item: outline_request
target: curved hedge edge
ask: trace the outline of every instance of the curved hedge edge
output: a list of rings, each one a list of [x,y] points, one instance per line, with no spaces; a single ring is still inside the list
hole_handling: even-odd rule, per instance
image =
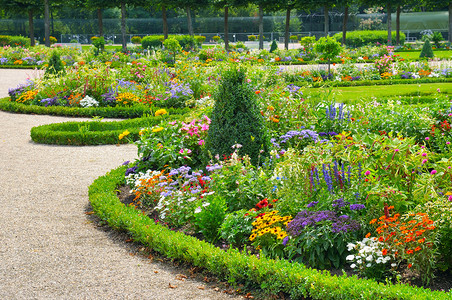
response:
[[[40,67],[41,66],[35,65],[0,65],[0,69],[39,69]]]
[[[97,107],[83,108],[75,107],[53,106],[48,107],[35,105],[28,105],[11,101],[9,101],[9,97],[0,99],[0,110],[15,113],[62,116],[77,117],[93,117],[95,116],[109,118],[134,118],[141,117],[143,114],[151,112],[148,107]]]
[[[116,188],[123,183],[126,166],[122,166],[96,179],[89,188],[89,198],[94,211],[102,220],[106,221],[113,229],[129,231],[135,240],[168,257],[186,261],[196,266],[204,268],[233,284],[244,283],[259,287],[269,294],[275,294],[282,292],[290,294],[293,300],[309,296],[316,299],[451,299],[452,293],[439,292],[405,285],[385,285],[374,281],[342,276],[331,276],[328,272],[309,269],[299,263],[293,263],[283,260],[274,260],[242,254],[237,250],[231,249],[226,252],[210,244],[179,232],[176,232],[158,224],[137,210],[121,203],[115,192]]]
[[[82,146],[89,145],[99,145],[126,144],[130,140],[134,141],[138,139],[141,128],[153,126],[161,122],[162,117],[149,117],[147,118],[142,118],[119,121],[99,122],[94,121],[76,122],[70,122],[56,123],[37,126],[32,128],[30,132],[31,139],[36,143],[45,144]],[[185,115],[174,114],[169,116],[165,119],[170,121],[182,118]],[[127,138],[120,140],[119,136],[126,128],[130,133]]]

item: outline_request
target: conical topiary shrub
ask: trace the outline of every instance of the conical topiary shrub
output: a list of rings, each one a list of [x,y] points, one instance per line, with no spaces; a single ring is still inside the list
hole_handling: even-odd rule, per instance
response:
[[[212,121],[209,128],[206,144],[207,148],[212,155],[230,155],[233,151],[232,146],[239,143],[242,147],[238,150],[240,155],[249,155],[252,164],[256,165],[261,161],[264,156],[268,155],[269,141],[264,122],[259,110],[255,92],[247,82],[244,69],[238,69],[234,66],[223,73],[222,80],[214,97],[215,103],[212,115]]]
[[[60,55],[55,49],[52,53],[48,63],[48,65],[45,71],[45,77],[48,77],[49,75],[56,74],[64,74],[64,66],[60,58]]]
[[[426,57],[429,58],[433,58],[434,56],[430,41],[429,39],[425,39],[427,40],[425,41],[422,49],[420,54],[420,58]]]

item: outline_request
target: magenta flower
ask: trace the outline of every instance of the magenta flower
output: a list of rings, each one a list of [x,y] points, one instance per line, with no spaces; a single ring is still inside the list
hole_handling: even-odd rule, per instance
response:
[[[428,140],[431,138],[427,137],[424,139],[428,141]]]
[[[366,171],[365,174],[366,176],[370,175],[370,171]]]
[[[427,159],[424,159],[422,162],[422,164],[425,164],[427,161]]]
[[[450,145],[450,142],[448,141],[447,140],[446,145]]]
[[[431,173],[431,175],[433,175],[437,173],[437,171],[436,170],[432,170]]]
[[[424,157],[428,155],[426,153],[422,153],[423,158]]]
[[[198,145],[202,146],[203,144],[204,146],[205,141],[201,139],[198,141]]]
[[[399,152],[399,149],[395,149],[394,152]]]
[[[452,196],[451,194],[448,198],[448,200],[452,202]]]

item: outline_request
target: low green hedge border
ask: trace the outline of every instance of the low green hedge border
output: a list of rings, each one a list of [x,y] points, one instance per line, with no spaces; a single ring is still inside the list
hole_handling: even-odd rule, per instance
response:
[[[302,80],[297,80],[296,75],[292,75],[294,76],[287,81],[296,85],[301,86],[310,86],[316,88],[324,87],[325,85],[335,87],[363,86],[382,85],[412,84],[431,83],[448,83],[452,82],[452,78],[427,78],[411,79],[394,79],[372,80],[367,80],[345,81],[333,81],[309,82]],[[288,77],[289,75],[285,75]]]
[[[36,65],[0,65],[0,69],[40,69],[40,66]]]
[[[31,138],[34,142],[42,144],[71,145],[102,145],[128,143],[128,140],[139,140],[139,130],[144,127],[150,127],[158,124],[164,118],[170,120],[174,120],[183,118],[183,114],[176,114],[173,112],[171,116],[157,117],[152,116],[128,120],[104,122],[96,121],[74,122],[76,121],[49,124],[33,127],[30,132]],[[130,133],[126,139],[119,140],[119,135],[127,129]],[[181,113],[186,112],[186,110],[180,110]]]
[[[433,299],[451,299],[452,293],[439,292],[405,285],[386,285],[370,280],[363,280],[356,277],[332,276],[327,272],[307,268],[303,265],[282,260],[274,260],[241,253],[234,248],[226,252],[208,243],[172,230],[158,224],[137,210],[120,202],[114,190],[123,183],[125,166],[113,170],[105,175],[98,178],[89,188],[89,198],[94,211],[102,220],[107,222],[114,229],[127,231],[132,235],[134,240],[140,242],[156,251],[171,258],[185,261],[199,267],[204,268],[222,278],[226,279],[232,284],[244,284],[249,287],[259,288],[270,295],[282,292],[289,294],[294,299],[302,299],[309,296],[315,299]]]
[[[34,105],[30,105],[9,101],[9,97],[0,99],[0,110],[16,113],[32,114],[61,116],[82,117],[93,117],[95,116],[107,118],[137,118],[141,117],[145,114],[151,113],[150,108],[144,105],[140,105],[128,107],[89,107],[85,108],[79,107],[49,106],[49,107]],[[165,109],[171,114],[178,113],[182,111],[187,112],[189,109],[178,109],[169,108]],[[158,109],[154,107],[154,111]]]

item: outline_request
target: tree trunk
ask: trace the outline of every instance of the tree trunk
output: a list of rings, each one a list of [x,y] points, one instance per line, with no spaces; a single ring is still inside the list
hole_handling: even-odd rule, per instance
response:
[[[397,6],[396,17],[396,45],[400,45],[400,20],[401,6],[399,5]]]
[[[387,25],[388,37],[388,41],[387,45],[390,46],[392,45],[392,29],[391,12],[391,4],[392,3],[388,2],[387,7]]]
[[[259,49],[262,50],[263,48],[263,6],[261,5],[259,5]]]
[[[328,37],[329,35],[329,14],[328,5],[324,5],[324,23],[325,21],[324,27],[325,33],[325,37]]]
[[[31,9],[28,10],[29,24],[29,32],[30,42],[30,46],[35,46],[34,31],[33,14],[33,10]]]
[[[45,0],[44,2],[45,8],[44,15],[45,21],[44,19],[45,37],[45,45],[46,47],[50,47],[50,27],[49,8],[49,0]]]
[[[449,14],[449,26],[448,41],[451,42],[452,42],[452,0],[449,4],[449,10],[448,8]]]
[[[51,33],[52,36],[55,36],[54,25],[53,11],[50,11],[50,15]]]
[[[103,35],[103,26],[102,9],[100,8],[97,9],[98,21],[99,37],[102,37]]]
[[[228,30],[228,6],[225,6],[224,11],[224,34],[225,50],[228,51],[229,51],[229,47]]]
[[[289,36],[290,20],[290,16],[291,8],[288,7],[286,11],[286,17],[285,30],[285,34],[284,41],[285,49],[288,50],[289,42]]]
[[[127,51],[126,31],[126,7],[125,2],[121,2],[121,26],[122,44],[122,51],[125,52]]]
[[[163,31],[164,39],[166,40],[168,37],[168,26],[167,19],[166,8],[163,4],[162,7],[162,15],[163,27]]]
[[[192,23],[191,10],[189,6],[186,6],[187,19],[188,27],[188,34],[191,36],[195,35],[194,34]]]
[[[349,6],[347,5],[345,6],[343,22],[342,35],[342,45],[345,46],[346,42],[347,25],[349,12]]]

